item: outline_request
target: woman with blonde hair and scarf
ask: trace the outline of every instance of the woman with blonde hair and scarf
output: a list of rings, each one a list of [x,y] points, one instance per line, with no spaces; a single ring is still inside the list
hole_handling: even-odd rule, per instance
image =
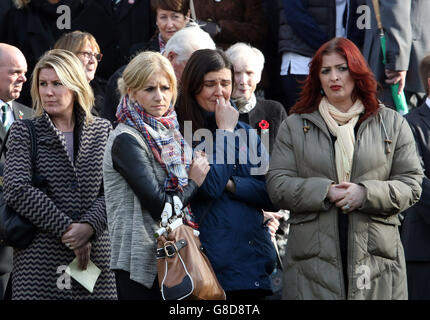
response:
[[[352,42],[344,38],[334,38],[326,43],[317,51],[310,64],[310,74],[304,84],[300,98],[280,128],[274,148],[267,177],[268,192],[274,204],[280,208],[290,210],[290,232],[284,264],[285,285],[283,299],[407,299],[406,271],[404,254],[398,231],[400,213],[414,204],[420,197],[423,174],[417,154],[414,139],[409,125],[401,115],[379,103],[376,97],[377,84],[360,51]]]
[[[205,179],[210,168],[207,158],[199,154],[191,163],[191,153],[179,130],[179,125],[174,107],[177,93],[176,77],[171,62],[159,53],[147,51],[141,53],[129,62],[117,84],[122,95],[116,114],[119,124],[110,135],[105,152],[103,170],[109,232],[112,244],[111,259],[111,268],[115,274],[119,300],[162,300],[157,278],[156,255],[156,242],[153,235],[158,230],[162,212],[166,202],[172,203],[173,196],[178,196],[185,207],[186,215],[190,217],[189,202]]]

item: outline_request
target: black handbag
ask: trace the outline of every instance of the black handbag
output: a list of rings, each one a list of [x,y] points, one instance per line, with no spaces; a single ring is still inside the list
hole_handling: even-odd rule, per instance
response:
[[[3,193],[3,183],[1,183],[0,190],[0,244],[20,249],[25,249],[34,239],[37,227],[6,204]],[[40,177],[36,176],[34,172],[37,152],[36,135],[34,125],[31,120],[27,119],[26,120],[22,120],[28,128],[30,133],[31,147],[31,156],[33,172],[32,177],[32,182],[33,186],[43,185],[42,179]],[[6,150],[6,144],[10,130],[8,130],[0,150],[0,158]],[[3,177],[4,163],[0,163],[0,173],[2,179]]]

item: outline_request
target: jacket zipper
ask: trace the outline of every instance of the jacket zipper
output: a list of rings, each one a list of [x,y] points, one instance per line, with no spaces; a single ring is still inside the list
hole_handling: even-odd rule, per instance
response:
[[[355,266],[353,265],[354,259],[354,255],[352,247],[352,242],[354,241],[353,232],[354,218],[351,214],[348,222],[348,251],[347,272],[347,276],[351,281],[348,280],[348,286],[347,299],[352,298],[353,294],[353,282],[354,270]],[[354,150],[352,166],[351,171],[350,182],[356,176],[354,176],[356,165],[356,159],[358,156],[358,149],[360,144],[361,138],[362,133],[372,118],[368,118],[361,124],[358,130],[355,143]]]
[[[340,257],[337,260],[337,266],[340,274],[341,284],[341,299],[345,299],[347,296],[347,292],[345,292],[345,281],[348,281],[348,279],[344,279],[343,272],[343,268],[341,258],[340,247],[339,226],[338,215],[338,211],[334,216],[335,235],[337,240],[336,251],[337,249],[337,257]],[[304,115],[302,116],[311,122],[325,134],[329,141],[331,159],[332,167],[332,172],[336,178],[336,182],[339,181],[336,169],[335,159],[334,154],[335,154],[334,149],[333,143],[327,127],[323,125],[318,121],[316,119],[312,119],[312,117],[307,117]],[[307,115],[312,115],[311,113]]]

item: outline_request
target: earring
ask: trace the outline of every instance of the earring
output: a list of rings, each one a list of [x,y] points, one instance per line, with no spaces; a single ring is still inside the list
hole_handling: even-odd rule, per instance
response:
[[[325,93],[322,88],[320,91],[320,94],[323,96],[325,96]]]

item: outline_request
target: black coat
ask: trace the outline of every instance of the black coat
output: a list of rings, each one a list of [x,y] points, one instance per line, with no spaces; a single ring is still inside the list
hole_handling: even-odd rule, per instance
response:
[[[406,261],[430,261],[430,250],[428,249],[430,245],[430,154],[430,108],[425,103],[405,116],[410,125],[416,141],[418,151],[422,159],[425,175],[422,186],[422,193],[420,201],[403,213],[405,217],[402,227],[401,235],[405,253]]]
[[[17,9],[16,7],[12,7],[5,16],[3,23],[0,27],[0,42],[4,42],[19,48],[26,58],[28,66],[28,76],[31,74],[40,56],[44,54],[47,50],[52,49],[57,39],[65,32],[71,31],[66,29],[61,30],[57,28],[57,20],[61,15],[56,12],[58,6],[62,5],[66,5],[70,8],[72,24],[72,28],[74,17],[78,16],[83,7],[81,1],[71,0],[62,0],[56,4],[51,4],[45,0],[33,0],[27,6],[22,9]],[[24,83],[21,95],[18,101],[26,105],[31,105],[30,88],[30,80]]]
[[[0,28],[2,25],[3,19],[4,17],[12,6],[12,1],[10,0],[2,0],[4,1],[0,1]]]
[[[148,0],[135,0],[131,5],[129,1],[122,0],[115,11],[112,0],[61,0],[56,4],[51,4],[45,0],[32,0],[25,8],[21,9],[12,8],[6,16],[0,30],[0,42],[5,42],[18,47],[23,53],[27,60],[28,66],[28,75],[31,73],[39,57],[46,51],[52,48],[62,34],[75,30],[85,31],[91,33],[98,43],[103,54],[103,58],[98,67],[97,75],[107,80],[122,64],[128,63],[129,51],[133,44],[149,40],[155,31],[155,21]],[[65,29],[61,30],[57,28],[57,19],[62,15],[56,12],[58,6],[67,5],[71,10],[71,30]],[[29,94],[29,80],[24,86],[20,101],[27,105],[31,105]]]
[[[90,32],[96,39],[101,48],[103,55],[103,59],[99,65],[98,71],[98,75],[107,79],[121,66],[128,63],[130,48],[136,43],[149,41],[155,30],[155,19],[151,9],[149,0],[138,0],[130,1],[122,0],[117,7],[113,7],[113,0],[86,0],[84,3],[84,8],[73,24],[73,29]]]
[[[116,110],[120,99],[120,95],[117,84],[119,78],[121,77],[126,65],[123,65],[117,70],[115,72],[109,79],[106,86],[106,92],[103,103],[99,112],[99,116],[103,118],[107,119],[113,124],[117,120],[116,115]],[[146,43],[139,43],[135,45],[130,49],[131,55],[135,55],[142,51],[154,51],[159,52],[160,49],[157,36]]]
[[[248,113],[241,113],[239,116],[239,121],[242,121],[248,124],[254,129],[256,129],[260,137],[263,135],[268,134],[269,136],[269,152],[271,155],[276,138],[279,128],[282,122],[287,116],[287,114],[283,106],[277,101],[261,99],[257,99],[257,103],[255,107]],[[266,120],[269,124],[268,131],[265,132],[261,130],[260,123],[262,120]]]

